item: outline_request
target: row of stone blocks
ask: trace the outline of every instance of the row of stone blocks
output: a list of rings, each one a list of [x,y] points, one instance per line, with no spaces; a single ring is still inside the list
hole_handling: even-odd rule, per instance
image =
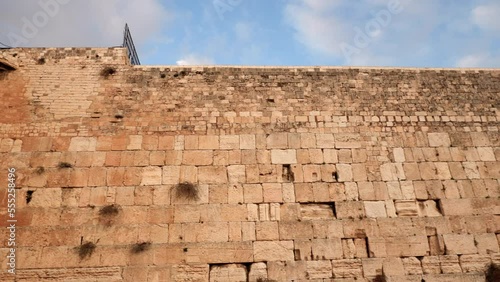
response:
[[[422,258],[412,257],[379,259],[375,258],[332,260],[304,261],[275,261],[252,263],[205,264],[196,263],[180,264],[170,264],[162,266],[146,265],[147,261],[138,259],[129,265],[124,267],[105,266],[99,267],[93,267],[85,266],[78,269],[66,269],[60,268],[19,270],[16,276],[17,281],[47,281],[71,279],[73,281],[112,281],[141,281],[162,282],[166,281],[187,282],[228,282],[289,281],[346,282],[363,281],[370,282],[374,281],[433,282],[442,281],[483,282],[488,274],[487,282],[494,281],[488,270],[498,264],[499,260],[498,256],[473,255],[451,256],[431,256]],[[4,281],[14,281],[12,275],[1,272],[0,279]]]
[[[270,134],[213,135],[131,135],[88,137],[25,137],[20,139],[2,138],[0,142],[1,151],[49,151],[56,148],[60,151],[97,151],[120,150],[228,150],[283,149],[347,149],[362,148],[374,143],[376,134],[360,133],[272,133]],[[427,148],[486,147],[495,147],[498,143],[493,133],[475,132],[450,134],[445,132],[437,133],[416,132],[414,136],[405,138],[404,144],[397,142],[399,148]]]

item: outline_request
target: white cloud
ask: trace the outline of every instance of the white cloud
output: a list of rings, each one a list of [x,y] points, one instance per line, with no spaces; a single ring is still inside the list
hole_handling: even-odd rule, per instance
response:
[[[195,54],[190,54],[182,58],[177,61],[176,62],[177,65],[214,65],[214,62],[212,58],[202,56]]]
[[[157,37],[169,19],[174,17],[163,7],[160,0],[143,0],[139,1],[131,0],[89,0],[85,1],[75,0],[43,0],[33,1],[19,0],[17,1],[2,1],[2,7],[0,11],[0,41],[15,46],[38,47],[62,47],[95,46],[104,47],[121,45],[123,38],[123,29],[126,22],[129,24],[136,46],[140,46]],[[18,43],[13,38],[25,38]],[[32,25],[31,29],[27,26]]]
[[[496,1],[497,2],[493,2],[483,5],[477,6],[472,12],[472,20],[476,25],[485,30],[500,31],[500,22],[499,18],[500,14],[500,2]]]
[[[408,65],[415,66],[428,64],[437,58],[441,58],[447,50],[453,50],[459,54],[474,53],[478,50],[460,41],[465,37],[458,32],[471,32],[463,28],[450,27],[447,23],[462,24],[462,26],[471,26],[469,19],[470,8],[459,6],[448,5],[440,1],[428,0],[369,0],[347,1],[292,0],[285,7],[284,14],[286,22],[293,28],[296,41],[304,45],[311,54],[319,58],[327,58],[343,64],[354,65]],[[389,9],[389,3],[399,3],[399,12]]]
[[[495,57],[488,53],[483,53],[485,54],[471,54],[463,57],[457,61],[456,66],[456,67],[465,68],[491,67],[496,67],[500,66],[500,57]]]
[[[337,6],[337,1],[302,0],[293,2],[288,4],[285,9],[285,16],[286,20],[295,30],[295,39],[300,42],[312,50],[324,54],[336,56],[341,54],[337,43],[347,40],[347,33],[341,28],[341,24],[335,16],[326,14],[325,11],[331,10]]]

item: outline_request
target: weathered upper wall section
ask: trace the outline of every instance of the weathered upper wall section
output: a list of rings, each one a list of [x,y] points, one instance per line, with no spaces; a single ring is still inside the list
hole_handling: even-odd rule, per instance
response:
[[[321,131],[352,126],[375,126],[383,130],[400,126],[445,126],[459,130],[465,126],[486,128],[496,124],[500,115],[498,104],[500,89],[500,70],[420,69],[307,67],[158,67],[131,66],[127,61],[125,49],[69,49],[19,49],[3,50],[0,55],[20,66],[18,70],[0,80],[0,90],[5,98],[14,95],[23,98],[15,102],[6,101],[3,106],[30,117],[24,123],[1,127],[0,134],[12,136],[33,135],[60,135],[116,134],[125,130],[129,133],[179,132],[184,134],[197,133],[237,133],[283,131],[296,131],[299,127]],[[10,114],[3,113],[0,122],[11,124],[15,118]],[[19,83],[19,91],[7,86]],[[47,128],[39,132],[40,127]]]
[[[130,66],[124,49],[13,49],[0,51],[0,61],[7,61],[17,69],[0,71],[0,181],[16,178],[16,277],[8,273],[11,231],[6,228],[12,216],[5,207],[12,201],[5,184],[0,186],[0,281],[148,281],[152,282],[297,281],[398,281],[484,281],[488,265],[500,265],[500,70],[291,67],[162,67]]]

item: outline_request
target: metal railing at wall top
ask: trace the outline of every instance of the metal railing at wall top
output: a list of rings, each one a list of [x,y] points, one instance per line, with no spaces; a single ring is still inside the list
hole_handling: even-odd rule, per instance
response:
[[[136,65],[140,65],[140,61],[134,44],[133,41],[128,24],[125,25],[124,36],[123,47],[127,48],[128,52],[128,56],[131,63],[131,64]]]

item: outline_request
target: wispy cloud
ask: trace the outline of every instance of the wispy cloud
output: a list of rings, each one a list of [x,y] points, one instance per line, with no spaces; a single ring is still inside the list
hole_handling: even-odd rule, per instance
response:
[[[348,1],[292,0],[285,5],[284,10],[285,21],[293,29],[295,40],[307,48],[310,55],[335,60],[338,64],[357,65],[402,65],[425,66],[447,59],[447,64],[463,65],[464,62],[472,62],[473,57],[477,63],[485,63],[485,60],[479,60],[477,55],[469,54],[489,54],[488,58],[494,58],[499,54],[491,50],[492,40],[499,41],[498,33],[486,36],[483,32],[500,30],[500,23],[497,19],[500,12],[500,1],[485,0],[478,6],[471,2],[455,5],[453,1],[413,0],[370,0]],[[479,33],[472,28],[474,25],[482,29]],[[452,56],[458,59],[462,63],[453,62]],[[473,39],[476,46],[470,44]]]
[[[29,47],[104,46],[112,46],[121,45],[123,28],[128,21],[136,44],[140,46],[155,38],[167,39],[161,32],[174,15],[162,5],[160,0],[144,0],[140,1],[128,0],[91,0],[83,1],[73,0],[63,1],[47,0],[44,1],[19,1],[2,1],[2,7],[0,11],[0,27],[9,27],[0,29],[0,41],[7,44],[16,45],[13,39],[16,35],[24,38],[19,45]],[[30,23],[33,26],[28,37],[24,36]],[[58,2],[67,3],[63,5]]]
[[[211,65],[215,64],[213,59],[208,57],[202,56],[195,54],[190,54],[182,58],[177,61],[176,62],[177,65]]]
[[[500,31],[500,22],[499,18],[500,12],[500,2],[496,1],[495,2],[491,1],[491,2],[481,5],[477,6],[472,12],[472,19],[475,24],[481,28],[487,30],[496,31]]]

